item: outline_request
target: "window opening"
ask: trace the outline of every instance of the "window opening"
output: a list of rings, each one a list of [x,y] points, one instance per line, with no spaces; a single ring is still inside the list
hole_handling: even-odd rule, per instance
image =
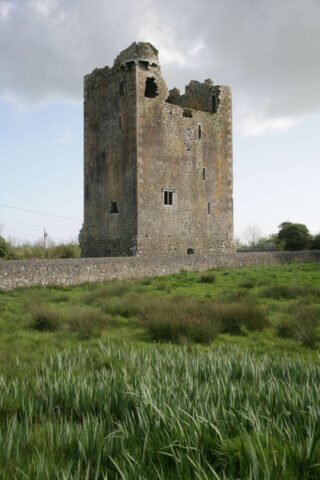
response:
[[[217,111],[217,98],[215,94],[213,95],[212,96],[212,113],[216,113]]]
[[[208,214],[212,213],[211,212],[211,206],[209,201],[208,203]]]
[[[121,80],[119,84],[119,94],[120,96],[124,96],[124,80]]]
[[[183,117],[187,118],[191,118],[193,117],[192,112],[192,111],[188,109],[184,109],[183,112]]]
[[[110,213],[113,214],[118,213],[117,202],[111,202],[110,207]]]
[[[206,178],[206,170],[204,167],[202,172],[203,174],[203,180],[207,179]]]
[[[198,128],[198,138],[201,139],[202,133],[201,126],[199,123]]]
[[[165,190],[164,193],[164,205],[173,205],[173,191],[167,190]]]
[[[122,127],[122,123],[121,116],[119,116],[119,122],[118,127],[119,125],[119,131],[121,131]]]
[[[156,98],[154,97],[158,96],[158,88],[156,83],[154,77],[149,77],[146,79],[145,86],[145,97],[152,98]]]
[[[194,254],[194,249],[192,248],[188,248],[187,250],[187,254]]]
[[[141,65],[143,69],[148,70],[149,66],[149,61],[139,60],[139,64]]]

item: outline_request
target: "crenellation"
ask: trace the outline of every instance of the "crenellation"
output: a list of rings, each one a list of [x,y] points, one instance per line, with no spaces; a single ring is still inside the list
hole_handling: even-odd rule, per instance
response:
[[[209,78],[202,83],[194,80],[188,84],[183,95],[176,88],[169,91],[161,73],[156,49],[149,43],[135,43],[119,54],[111,68],[96,69],[85,77],[85,101],[84,105],[85,125],[85,160],[84,164],[85,180],[85,208],[83,256],[116,256],[170,254],[233,252],[232,151],[232,130],[231,91],[229,87],[216,86]]]

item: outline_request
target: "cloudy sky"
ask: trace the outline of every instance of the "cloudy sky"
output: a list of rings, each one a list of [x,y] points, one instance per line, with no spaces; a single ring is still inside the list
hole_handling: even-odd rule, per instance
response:
[[[314,234],[320,231],[319,200],[320,154],[320,0],[160,0],[0,0],[0,228],[5,237],[13,237],[18,241],[39,239],[45,227],[53,240],[68,240],[76,237],[82,222],[83,208],[83,139],[82,88],[83,76],[97,67],[111,65],[119,52],[135,41],[149,41],[158,47],[163,74],[169,87],[178,86],[182,91],[190,79],[202,80],[211,77],[215,83],[232,86],[233,95],[234,161],[234,209],[236,234],[241,235],[248,225],[255,225],[264,234],[275,232],[282,221],[304,222]]]

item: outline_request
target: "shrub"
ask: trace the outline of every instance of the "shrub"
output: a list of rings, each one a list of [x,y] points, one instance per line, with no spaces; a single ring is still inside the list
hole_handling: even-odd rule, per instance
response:
[[[66,244],[54,245],[44,248],[43,244],[38,242],[33,244],[27,242],[17,246],[10,245],[8,256],[9,259],[16,260],[38,258],[38,259],[51,258],[78,258],[80,255],[80,249],[78,245],[73,242]]]
[[[255,287],[256,283],[255,279],[247,278],[245,278],[239,283],[239,287],[243,288],[250,289]]]
[[[50,307],[46,305],[35,305],[30,305],[29,310],[33,318],[32,322],[30,326],[34,329],[40,331],[54,331],[58,330],[61,324],[61,317],[60,313]]]
[[[152,336],[156,340],[162,340],[175,342],[179,342],[183,339],[200,343],[210,343],[219,332],[235,334],[241,334],[243,327],[249,330],[260,330],[271,325],[265,317],[263,313],[257,306],[253,300],[249,299],[238,302],[220,303],[213,300],[205,299],[199,300],[176,296],[171,298],[153,298],[145,299],[143,304],[139,307],[139,315],[143,323],[149,330]]]
[[[69,302],[70,300],[70,296],[62,292],[56,292],[52,291],[51,291],[49,296],[48,294],[48,301],[50,301],[52,303],[56,303]]]
[[[244,297],[240,302],[227,303],[218,304],[216,314],[219,319],[221,326],[221,331],[225,333],[236,334],[241,334],[243,327],[250,331],[261,330],[272,325],[266,318],[264,314],[256,304],[254,300],[248,297]]]
[[[103,308],[104,312],[113,315],[119,315],[126,318],[132,317],[138,314],[139,310],[139,302],[140,304],[143,298],[138,295],[134,294],[130,294],[123,297],[114,297],[107,300]]]
[[[79,258],[80,256],[80,247],[76,243],[70,243],[66,244],[62,244],[51,247],[49,247],[46,251],[46,258]]]
[[[154,289],[158,291],[168,291],[166,292],[170,293],[170,287],[168,287],[165,281],[159,281],[154,283]]]
[[[209,344],[215,337],[220,329],[219,322],[212,318],[209,314],[206,302],[201,303],[189,298],[176,296],[171,298],[164,298],[154,297],[149,299],[140,307],[139,312],[142,322],[149,330],[153,339],[180,343],[186,340],[195,342]]]
[[[205,283],[214,283],[216,280],[216,278],[214,274],[212,273],[204,273],[206,274],[202,274],[200,278],[200,282]]]
[[[79,307],[68,313],[66,320],[66,327],[72,331],[78,333],[81,339],[89,339],[100,335],[102,330],[111,323],[111,319],[107,316],[102,314],[100,310],[96,309],[87,309]]]
[[[261,289],[260,294],[262,296],[268,298],[280,299],[281,298],[290,299],[294,299],[300,296],[304,296],[304,297],[309,295],[320,296],[320,292],[319,288],[314,287],[306,285],[292,285],[278,284],[280,285],[275,285]]]
[[[128,291],[130,287],[128,283],[122,282],[115,280],[102,285],[95,286],[91,291],[84,294],[79,298],[81,302],[89,305],[95,303],[99,303],[99,304],[103,303],[108,299],[112,297],[121,297]]]
[[[146,285],[150,285],[152,283],[152,279],[149,277],[143,277],[143,278],[139,280],[140,285],[144,286]]]
[[[302,343],[304,346],[314,347],[316,343],[319,339],[317,333],[317,329],[319,325],[320,317],[320,311],[319,307],[302,305],[298,306],[293,314],[293,318],[290,318],[283,316],[279,321],[276,328],[278,336],[285,338],[290,338]]]
[[[227,301],[232,302],[237,302],[241,301],[249,295],[248,289],[242,288],[240,289],[236,289],[234,290],[229,294],[222,298],[222,301],[225,302]]]
[[[0,237],[0,258],[5,259],[7,259],[9,254],[9,245],[6,241],[1,235]]]

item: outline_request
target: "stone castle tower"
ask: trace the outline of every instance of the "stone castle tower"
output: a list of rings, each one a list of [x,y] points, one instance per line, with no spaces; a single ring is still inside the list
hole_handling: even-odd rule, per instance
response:
[[[106,67],[94,70],[84,81],[84,235],[82,257],[172,254],[204,254],[233,251],[232,152],[232,130],[231,89],[225,86],[215,86],[210,79],[203,83],[191,81],[182,96],[177,88],[169,91],[161,75],[157,51],[150,43],[134,43],[117,57],[112,68]]]

